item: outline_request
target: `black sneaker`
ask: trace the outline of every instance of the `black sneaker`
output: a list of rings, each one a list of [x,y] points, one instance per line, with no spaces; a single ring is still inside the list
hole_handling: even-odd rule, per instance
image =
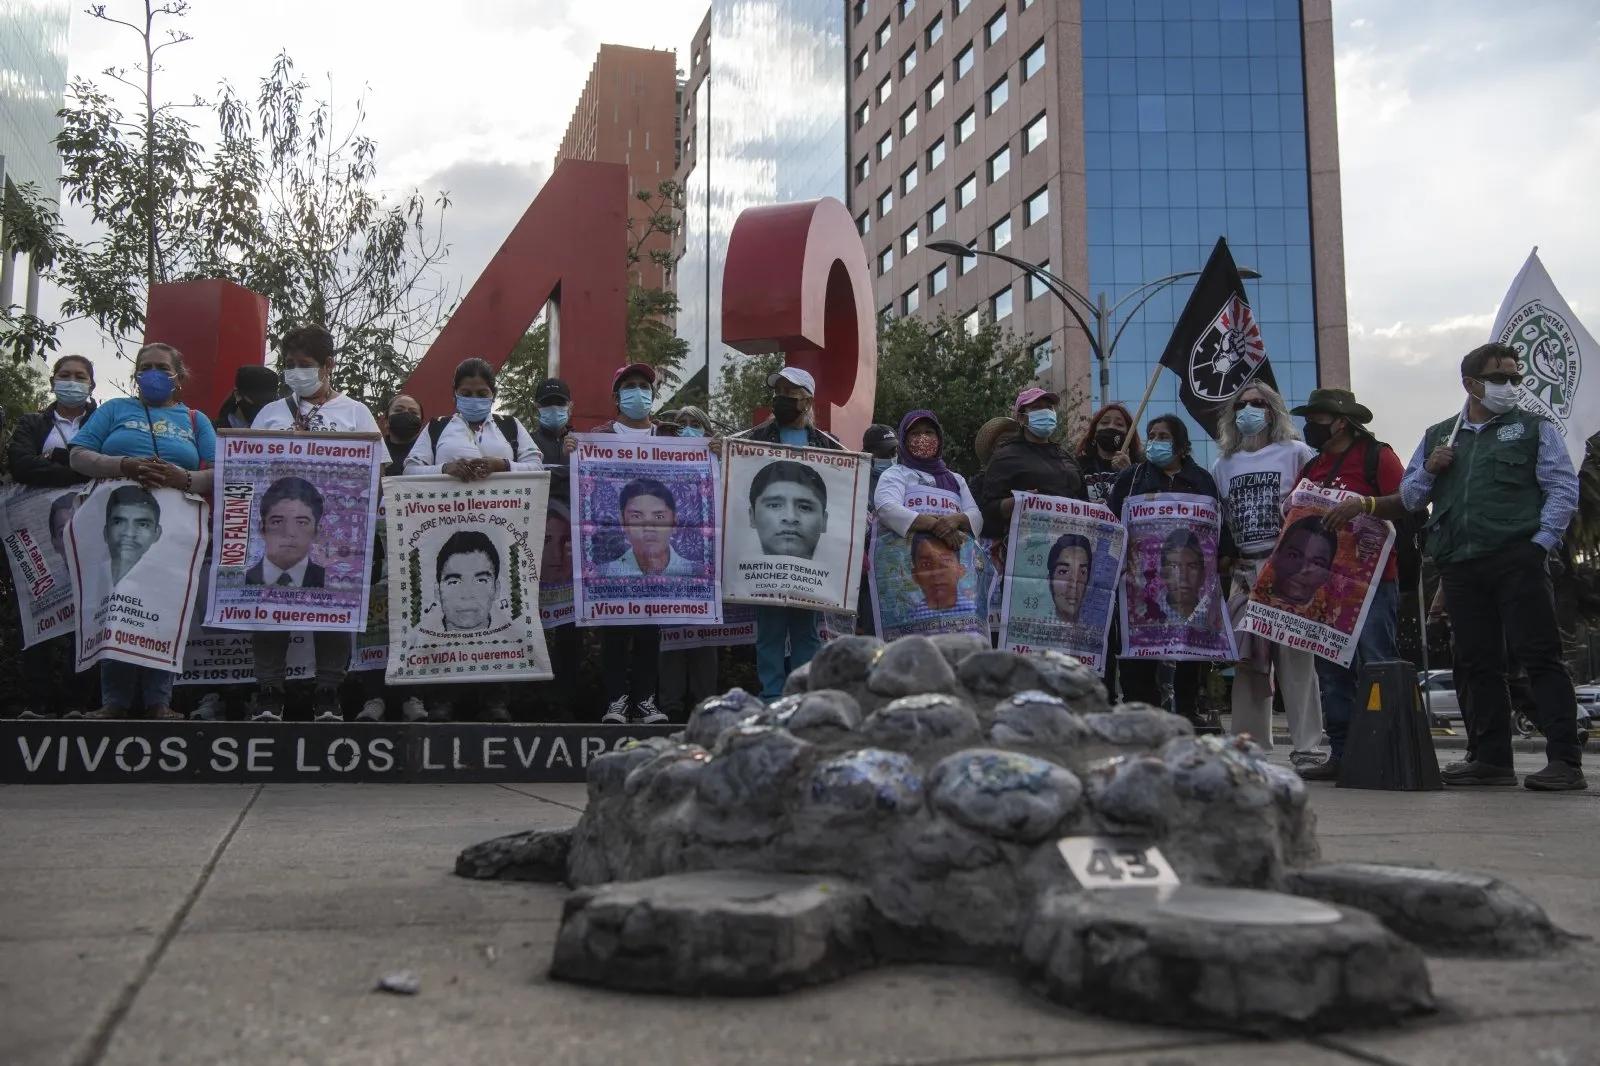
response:
[[[343,722],[343,716],[336,687],[320,685],[315,690],[313,701],[314,722],[322,723]]]
[[[429,710],[427,721],[438,723],[454,722],[453,709],[453,702],[438,702]]]
[[[653,725],[665,723],[669,720],[667,715],[658,709],[653,696],[640,701],[636,704],[634,720],[641,724]]]
[[[284,706],[284,694],[281,686],[262,686],[256,697],[254,709],[250,717],[250,721],[282,722]]]
[[[507,704],[503,702],[494,702],[487,705],[483,712],[483,720],[492,723],[510,723],[511,717]]]
[[[1526,789],[1538,791],[1585,791],[1588,785],[1580,768],[1561,762],[1552,761],[1542,770],[1524,777],[1523,784]]]
[[[1337,781],[1340,772],[1341,760],[1333,757],[1323,762],[1298,770],[1299,776],[1305,781]]]
[[[47,708],[32,706],[26,707],[16,716],[18,720],[51,720],[54,716],[50,714]]]
[[[1454,786],[1498,786],[1515,787],[1518,780],[1513,769],[1509,767],[1496,767],[1477,761],[1467,761],[1463,760],[1450,763],[1441,770],[1441,778],[1444,784]]]

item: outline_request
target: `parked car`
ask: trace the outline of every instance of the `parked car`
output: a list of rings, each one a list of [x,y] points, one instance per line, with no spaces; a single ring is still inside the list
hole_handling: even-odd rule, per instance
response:
[[[1418,671],[1418,683],[1423,693],[1424,709],[1430,711],[1435,719],[1462,720],[1462,714],[1451,670]]]
[[[1418,671],[1418,682],[1425,695],[1425,709],[1430,699],[1433,717],[1451,720],[1463,720],[1452,671],[1448,670]],[[1594,720],[1600,711],[1600,679],[1575,687],[1580,743],[1586,743],[1589,735],[1594,730]],[[1514,692],[1512,726],[1518,735],[1525,738],[1540,735],[1529,708],[1516,705]]]

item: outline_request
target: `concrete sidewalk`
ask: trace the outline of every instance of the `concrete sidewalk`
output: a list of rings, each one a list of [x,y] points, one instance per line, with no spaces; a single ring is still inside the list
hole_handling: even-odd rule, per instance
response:
[[[1439,1015],[1403,1029],[1296,1042],[1268,1043],[1106,1022],[1047,1005],[1005,975],[951,968],[905,967],[871,973],[787,998],[727,1001],[631,997],[553,983],[543,977],[564,893],[557,887],[463,881],[449,874],[455,853],[466,844],[522,828],[571,824],[584,803],[582,785],[140,786],[0,788],[0,1054],[4,1066],[175,1064],[452,1066],[463,1064],[758,1066],[762,1064],[1153,1066],[1524,1063],[1555,1066],[1599,1064],[1600,950],[1590,941],[1550,959],[1513,962],[1432,960]],[[1313,785],[1326,857],[1429,863],[1496,874],[1526,891],[1570,931],[1600,936],[1600,791],[1552,796],[1507,789],[1419,794],[1357,792]],[[380,976],[409,969],[423,986],[411,999],[372,992]],[[1543,759],[1521,756],[1519,770],[1538,769]]]

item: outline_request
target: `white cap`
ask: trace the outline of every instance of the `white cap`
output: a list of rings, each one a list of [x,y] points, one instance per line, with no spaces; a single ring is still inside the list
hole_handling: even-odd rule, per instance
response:
[[[780,378],[796,386],[804,389],[811,395],[815,394],[815,380],[811,374],[801,369],[791,366],[786,366],[768,378],[768,387],[774,387]]]

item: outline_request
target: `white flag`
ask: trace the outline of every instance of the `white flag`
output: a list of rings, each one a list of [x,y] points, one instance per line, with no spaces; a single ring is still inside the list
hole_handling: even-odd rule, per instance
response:
[[[1523,378],[1519,406],[1551,419],[1560,428],[1575,467],[1582,467],[1589,437],[1600,431],[1600,346],[1578,320],[1558,291],[1534,249],[1510,288],[1500,308],[1492,332],[1492,340],[1512,346],[1520,356]]]

